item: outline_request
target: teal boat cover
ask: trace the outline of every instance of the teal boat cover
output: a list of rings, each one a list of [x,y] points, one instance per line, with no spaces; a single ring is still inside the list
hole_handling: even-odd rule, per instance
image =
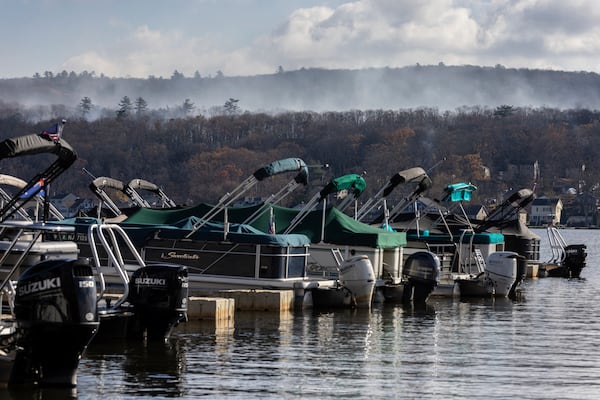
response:
[[[470,243],[472,238],[474,244],[500,244],[505,242],[505,238],[503,234],[499,233],[485,232],[473,233],[467,232],[462,238],[462,243]],[[412,240],[424,241],[432,243],[446,243],[454,240],[458,242],[461,236],[459,233],[451,237],[448,233],[432,233],[428,231],[418,233],[408,233],[408,239]]]
[[[181,239],[191,231],[194,225],[201,219],[196,216],[188,216],[172,223],[164,224],[148,224],[124,222],[119,223],[137,248],[143,246],[144,242],[158,232],[160,237],[172,239]],[[298,247],[310,245],[309,237],[301,234],[268,234],[250,225],[229,223],[226,241],[234,243],[241,243],[260,244],[285,247],[287,246]],[[202,241],[225,241],[223,223],[212,222],[204,225],[192,235],[190,239]],[[76,233],[87,233],[88,226],[101,221],[95,218],[82,218],[78,217],[57,221],[51,221],[56,224],[74,226]]]
[[[307,184],[308,180],[308,168],[302,159],[296,158],[288,158],[273,162],[255,171],[253,175],[259,182],[268,177],[286,172],[299,171],[298,175],[295,177],[296,183]]]
[[[458,183],[454,184],[450,184],[444,189],[445,195],[443,199],[444,203],[445,202],[470,201],[472,196],[473,191],[477,190],[476,186],[469,183]]]

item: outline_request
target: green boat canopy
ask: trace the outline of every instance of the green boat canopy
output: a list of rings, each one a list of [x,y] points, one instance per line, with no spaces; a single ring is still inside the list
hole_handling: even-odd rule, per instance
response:
[[[364,179],[360,175],[356,174],[349,174],[331,180],[320,192],[321,199],[332,193],[336,193],[341,191],[346,190],[351,193],[354,197],[358,197],[366,188],[366,183]]]
[[[379,248],[392,248],[406,245],[406,234],[402,232],[391,232],[358,221],[335,208],[327,208],[325,215],[324,242],[340,245],[355,245]],[[123,224],[161,224],[165,225],[174,224],[189,217],[203,215],[211,206],[207,204],[201,204],[192,207],[173,210],[163,209],[152,209],[140,208],[133,212]],[[268,206],[273,209],[272,217],[270,212],[265,212],[250,225],[262,232],[268,232],[272,222],[275,226],[276,232],[283,232],[300,210],[278,206]],[[306,235],[313,244],[321,241],[321,232],[323,217],[321,209],[311,211],[291,233]],[[256,212],[258,208],[265,207],[262,205],[255,206],[227,208],[227,218],[229,222],[236,223],[243,221]],[[224,218],[224,212],[222,211],[212,220],[222,222]]]

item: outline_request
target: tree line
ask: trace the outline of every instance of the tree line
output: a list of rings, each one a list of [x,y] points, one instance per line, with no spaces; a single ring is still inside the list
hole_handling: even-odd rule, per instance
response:
[[[53,184],[51,194],[73,193],[80,197],[93,197],[88,187],[91,179],[83,169],[97,176],[107,176],[125,181],[135,178],[142,178],[157,184],[179,204],[216,201],[259,168],[275,160],[292,157],[302,158],[309,167],[309,186],[291,195],[288,205],[307,200],[330,179],[350,173],[363,174],[367,183],[364,197],[374,194],[398,171],[416,166],[428,169],[434,183],[430,196],[439,199],[446,185],[462,181],[474,183],[479,188],[473,201],[490,204],[501,199],[510,191],[534,186],[534,163],[539,164],[539,178],[536,184],[536,195],[560,196],[566,187],[574,187],[580,191],[594,192],[600,182],[597,150],[600,146],[600,112],[584,109],[522,108],[505,105],[494,108],[473,107],[441,112],[433,108],[389,110],[354,110],[335,112],[283,112],[275,114],[243,112],[163,118],[154,113],[135,113],[145,105],[135,101],[128,105],[134,112],[130,116],[114,115],[91,120],[80,117],[69,118],[62,137],[77,151],[78,161]],[[26,111],[0,106],[0,139],[40,132],[57,120],[51,119],[32,122]],[[50,154],[0,160],[2,173],[29,179],[52,162]],[[249,195],[265,197],[282,187],[293,176],[277,176],[260,183]],[[237,106],[235,99],[230,99],[230,107]],[[403,196],[401,189],[395,196]]]

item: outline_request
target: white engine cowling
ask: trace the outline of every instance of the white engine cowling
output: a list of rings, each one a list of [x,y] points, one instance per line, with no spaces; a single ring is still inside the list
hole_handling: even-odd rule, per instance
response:
[[[485,270],[488,278],[493,283],[495,291],[495,296],[502,297],[508,296],[518,277],[518,260],[519,256],[517,253],[509,251],[500,251],[489,254]]]
[[[341,285],[350,291],[358,308],[369,308],[372,300],[375,283],[375,277],[372,264],[368,257],[364,255],[360,255],[347,258],[340,267],[339,278]]]

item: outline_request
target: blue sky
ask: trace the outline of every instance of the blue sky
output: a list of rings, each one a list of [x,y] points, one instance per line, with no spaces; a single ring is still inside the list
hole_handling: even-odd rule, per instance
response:
[[[4,58],[0,66],[0,78],[31,76],[36,72],[85,71],[116,77],[170,76],[176,70],[190,77],[197,71],[204,77],[222,71],[226,76],[272,73],[280,66],[287,70],[312,67],[333,68],[399,67],[417,64],[476,65],[600,72],[598,60],[600,53],[600,8],[595,0],[444,0],[185,0],[0,0],[0,51]]]

